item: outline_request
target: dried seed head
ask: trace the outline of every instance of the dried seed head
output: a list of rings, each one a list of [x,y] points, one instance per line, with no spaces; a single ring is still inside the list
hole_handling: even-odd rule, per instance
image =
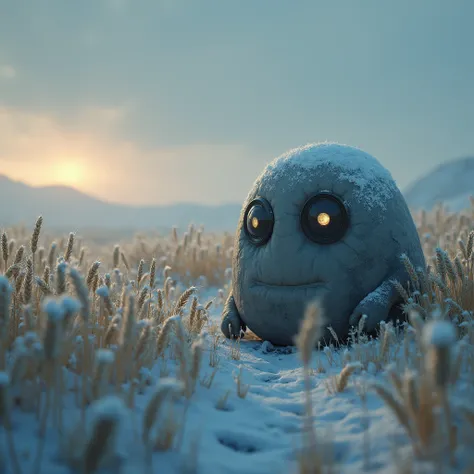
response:
[[[151,264],[150,270],[149,279],[150,288],[153,290],[155,286],[156,274],[156,260],[157,259],[153,258]]]
[[[157,356],[160,356],[163,352],[168,343],[168,339],[172,328],[174,323],[172,318],[168,318],[165,322],[161,328],[157,338],[156,351]]]
[[[91,290],[93,290],[94,281],[101,263],[99,261],[95,261],[91,266],[89,269],[86,281],[87,287]]]
[[[115,245],[114,247],[113,256],[113,266],[114,268],[118,268],[119,267],[120,259],[120,249],[119,245]]]
[[[456,340],[456,331],[452,323],[445,321],[431,321],[425,325],[423,332],[423,339],[426,346],[430,346],[438,348],[448,348],[455,344]]]
[[[95,368],[92,381],[92,395],[94,399],[98,399],[102,396],[104,388],[109,381],[110,371],[112,365],[114,361],[115,355],[113,351],[106,349],[97,349],[95,357]]]
[[[456,341],[456,332],[454,327],[449,321],[431,321],[424,326],[423,333],[423,341],[427,352],[426,359],[426,368],[431,375],[434,383],[437,388],[443,390],[446,388],[451,376],[451,357],[452,349]]]
[[[143,417],[143,427],[142,438],[144,443],[148,445],[150,432],[157,418],[158,412],[165,401],[182,393],[184,387],[182,384],[171,378],[163,378],[157,385],[145,409]]]
[[[21,289],[25,278],[26,273],[24,270],[20,270],[16,277],[15,288],[15,293],[22,299]]]
[[[78,270],[74,268],[70,268],[69,275],[79,300],[81,304],[81,316],[84,322],[86,322],[89,320],[90,312],[90,304],[89,293],[85,282],[82,276]]]
[[[127,259],[124,253],[122,251],[121,253],[121,257],[122,261],[128,272],[130,272],[130,267]]]
[[[146,286],[144,286],[141,291],[138,300],[138,311],[142,311],[141,310],[143,307],[148,294],[149,288]]]
[[[181,315],[190,297],[196,292],[196,288],[194,287],[190,287],[184,291],[180,296],[177,301],[174,309],[173,314],[179,314]]]
[[[470,259],[473,251],[474,237],[474,231],[470,231],[469,235],[468,235],[467,254],[467,259]]]
[[[15,247],[16,243],[15,239],[11,239],[9,242],[8,247],[8,251],[9,255],[12,255]]]
[[[43,221],[43,217],[41,216],[37,219],[31,240],[31,251],[34,255],[36,252],[38,247],[38,243],[42,225]]]
[[[46,299],[43,305],[43,309],[47,316],[47,320],[45,333],[43,341],[44,353],[45,359],[50,361],[56,359],[60,352],[60,331],[61,325],[64,315],[63,307],[54,299]]]
[[[409,298],[409,294],[408,293],[401,283],[397,280],[392,280],[391,282],[393,286],[394,286],[398,293],[403,299],[405,303],[408,302]]]
[[[152,329],[151,321],[145,320],[141,320],[140,323],[145,323],[145,324],[141,332],[140,336],[136,345],[135,358],[137,361],[141,359],[145,352],[151,337],[151,327]]]
[[[66,253],[65,251],[64,258],[65,262],[69,262],[72,255],[74,244],[74,240],[75,236],[74,233],[70,233],[69,236],[66,248]]]
[[[81,248],[80,253],[78,265],[81,266],[83,265],[85,254],[85,248]]]
[[[60,295],[66,292],[67,288],[66,281],[66,272],[67,264],[63,261],[59,263],[58,263],[56,271],[56,291],[58,295]]]
[[[15,255],[14,264],[19,264],[22,262],[24,254],[25,248],[22,244],[17,250],[16,254]]]
[[[103,285],[103,281],[101,277],[99,277],[99,273],[95,273],[92,283],[91,288],[92,293],[94,293],[96,292],[98,287]]]
[[[166,265],[163,270],[163,278],[166,280],[169,276],[170,273],[172,269],[169,265]]]
[[[145,263],[143,259],[141,259],[138,266],[137,273],[137,283],[139,286],[143,277],[144,269],[144,263]]]
[[[26,273],[23,285],[23,302],[26,304],[30,304],[32,296],[33,280],[33,262],[31,258],[27,258],[27,266]]]
[[[418,282],[418,277],[414,266],[407,254],[402,254],[400,258],[405,268],[413,283],[414,283]]]
[[[12,288],[8,280],[5,276],[0,275],[0,341],[5,334],[8,329],[9,325],[10,313],[10,308]]]
[[[3,231],[1,238],[2,254],[4,262],[7,262],[9,257],[9,253],[8,238],[6,233],[4,232]]]
[[[317,341],[321,338],[322,334],[321,330],[324,324],[324,318],[321,307],[319,302],[314,302],[307,306],[304,317],[301,323],[299,333],[296,335],[295,340],[296,345],[300,353],[300,356],[305,366],[309,365],[311,360],[312,352],[315,347]]]
[[[127,304],[125,309],[124,318],[121,329],[120,338],[120,343],[122,346],[126,346],[132,343],[135,335],[136,325],[135,302],[135,297],[133,294],[129,294],[127,300]]]
[[[45,296],[52,294],[52,292],[48,284],[41,278],[37,276],[35,277],[35,281],[37,285],[40,289],[43,295],[47,295]]]
[[[48,261],[48,265],[50,268],[54,268],[55,267],[56,257],[56,250],[57,246],[56,242],[52,242],[50,248],[47,261]]]
[[[47,265],[46,265],[43,271],[43,279],[45,283],[49,286],[50,284],[50,271],[51,271],[49,266]]]
[[[114,448],[117,432],[125,413],[125,406],[122,400],[116,396],[108,396],[95,401],[90,408],[93,412],[93,420],[91,426],[91,432],[88,437],[83,456],[84,464],[84,471],[90,473],[96,471],[102,461]]]
[[[58,301],[62,308],[63,312],[63,323],[64,321],[63,327],[66,328],[69,326],[75,316],[81,309],[81,304],[79,300],[66,295],[63,295]]]
[[[160,288],[157,292],[157,307],[158,311],[161,311],[163,308],[164,301],[163,300],[163,292]]]
[[[115,308],[110,297],[110,290],[108,286],[104,285],[103,285],[96,290],[96,294],[101,298],[102,298],[105,306],[105,308],[111,317],[115,312]]]

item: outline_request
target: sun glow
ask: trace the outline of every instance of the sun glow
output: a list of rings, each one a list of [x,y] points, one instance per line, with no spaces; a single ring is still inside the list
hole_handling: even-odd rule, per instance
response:
[[[84,183],[86,175],[84,165],[77,161],[73,161],[63,160],[53,165],[53,177],[55,182],[59,184],[68,185],[72,185],[76,186]]]

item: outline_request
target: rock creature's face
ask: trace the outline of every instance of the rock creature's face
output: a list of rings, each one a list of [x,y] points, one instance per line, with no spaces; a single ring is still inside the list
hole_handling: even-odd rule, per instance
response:
[[[406,205],[390,175],[374,158],[355,148],[333,144],[309,145],[295,150],[271,162],[256,181],[245,202],[241,213],[234,251],[233,280],[233,293],[236,305],[243,322],[260,337],[278,344],[292,344],[307,304],[316,298],[322,298],[327,326],[332,326],[339,335],[347,334],[347,322],[351,312],[359,302],[386,278],[398,254],[398,246],[394,244],[400,219],[390,223],[393,212],[400,215],[400,200],[405,213]]]

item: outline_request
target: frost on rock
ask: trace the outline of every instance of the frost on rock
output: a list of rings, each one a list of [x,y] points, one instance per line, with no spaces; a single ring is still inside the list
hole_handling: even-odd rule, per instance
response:
[[[368,303],[380,305],[385,305],[389,300],[392,291],[390,282],[385,281],[378,287],[372,292],[363,299],[364,303]]]
[[[397,188],[390,172],[379,163],[374,157],[355,147],[333,143],[321,143],[317,144],[310,144],[291,150],[277,158],[267,165],[256,181],[257,186],[265,178],[265,188],[270,189],[276,185],[277,180],[284,176],[288,176],[288,187],[300,183],[307,176],[308,172],[320,171],[326,175],[332,174],[335,181],[351,183],[354,187],[354,197],[369,209],[376,207],[386,209],[386,204],[395,194]]]

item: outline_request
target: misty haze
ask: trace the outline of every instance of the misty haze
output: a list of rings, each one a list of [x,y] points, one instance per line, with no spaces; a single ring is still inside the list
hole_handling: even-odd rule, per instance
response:
[[[474,3],[464,0],[337,1],[309,0],[81,0],[0,1],[0,474],[362,474],[474,474],[474,455],[472,451],[474,366]]]

